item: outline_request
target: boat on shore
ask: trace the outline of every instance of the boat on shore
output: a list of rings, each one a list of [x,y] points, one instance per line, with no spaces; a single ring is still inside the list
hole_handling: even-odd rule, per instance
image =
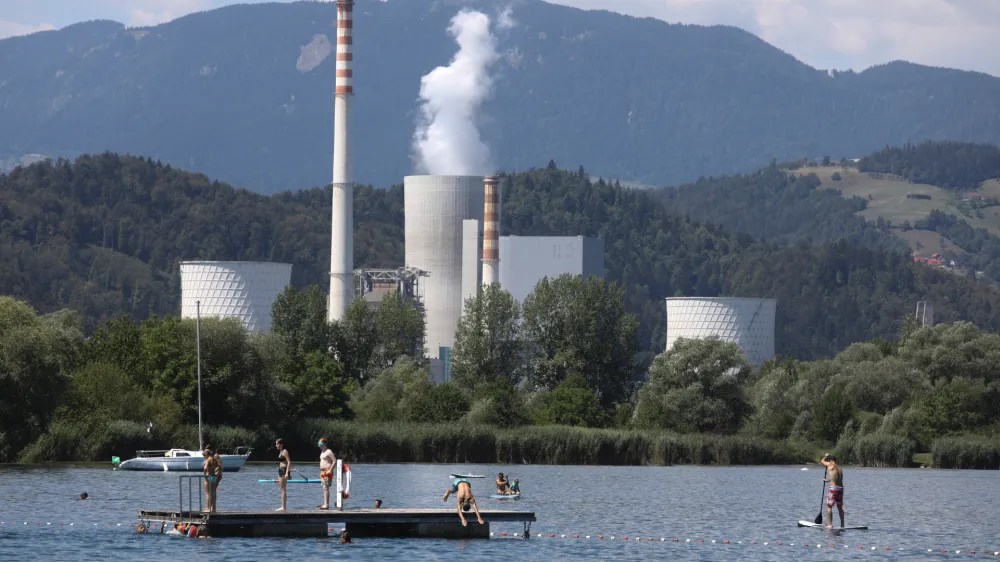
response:
[[[169,450],[141,450],[136,452],[136,457],[117,464],[115,469],[122,470],[177,472],[202,472],[204,460],[201,452],[182,449],[171,449]],[[238,472],[247,460],[251,451],[250,447],[237,447],[232,454],[220,454],[224,472]]]

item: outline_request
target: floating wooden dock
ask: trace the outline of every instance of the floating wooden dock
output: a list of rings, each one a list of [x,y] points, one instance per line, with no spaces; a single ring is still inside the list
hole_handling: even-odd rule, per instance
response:
[[[351,537],[372,537],[477,538],[488,538],[490,522],[523,523],[525,531],[530,530],[530,524],[536,520],[534,512],[499,510],[480,510],[485,524],[479,524],[473,511],[464,512],[469,526],[462,527],[456,509],[379,509],[310,510],[277,512],[273,511],[221,511],[210,513],[194,511],[160,510],[140,510],[139,519],[144,522],[191,523],[204,527],[211,537],[250,537],[273,536],[300,537],[324,537],[329,535],[328,528],[330,523],[343,523]]]

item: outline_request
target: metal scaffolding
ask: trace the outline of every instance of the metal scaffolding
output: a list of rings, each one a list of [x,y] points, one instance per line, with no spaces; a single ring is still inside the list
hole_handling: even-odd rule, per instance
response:
[[[367,294],[380,290],[384,292],[398,291],[404,299],[413,301],[416,308],[423,313],[423,294],[419,279],[430,275],[425,271],[410,267],[401,267],[394,269],[355,269],[354,274],[354,293],[356,298],[363,298]]]

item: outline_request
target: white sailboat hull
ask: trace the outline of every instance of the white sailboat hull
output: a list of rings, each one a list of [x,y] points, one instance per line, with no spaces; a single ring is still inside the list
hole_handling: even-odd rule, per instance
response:
[[[196,453],[189,456],[179,457],[139,457],[124,461],[118,466],[119,470],[176,472],[202,472],[205,459]],[[249,455],[220,455],[224,472],[238,472],[243,466]]]

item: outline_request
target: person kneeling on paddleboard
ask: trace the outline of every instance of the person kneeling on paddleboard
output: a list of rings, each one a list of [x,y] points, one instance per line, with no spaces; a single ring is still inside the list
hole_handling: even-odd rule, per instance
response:
[[[844,520],[843,497],[844,496],[843,479],[843,470],[837,463],[836,457],[826,453],[820,462],[826,467],[828,474],[828,478],[823,481],[830,483],[827,498],[827,508],[828,528],[833,528],[833,506],[836,505],[839,512],[841,527],[845,527]]]
[[[471,490],[471,486],[468,480],[464,478],[456,478],[453,483],[450,489],[446,491],[442,501],[447,502],[450,495],[454,493],[457,494],[457,508],[459,516],[463,526],[467,526],[467,521],[462,511],[467,511],[471,508],[475,510],[479,524],[485,524],[481,516],[474,497]]]
[[[519,495],[520,493],[519,484],[519,480],[515,479],[509,490],[509,495]]]

